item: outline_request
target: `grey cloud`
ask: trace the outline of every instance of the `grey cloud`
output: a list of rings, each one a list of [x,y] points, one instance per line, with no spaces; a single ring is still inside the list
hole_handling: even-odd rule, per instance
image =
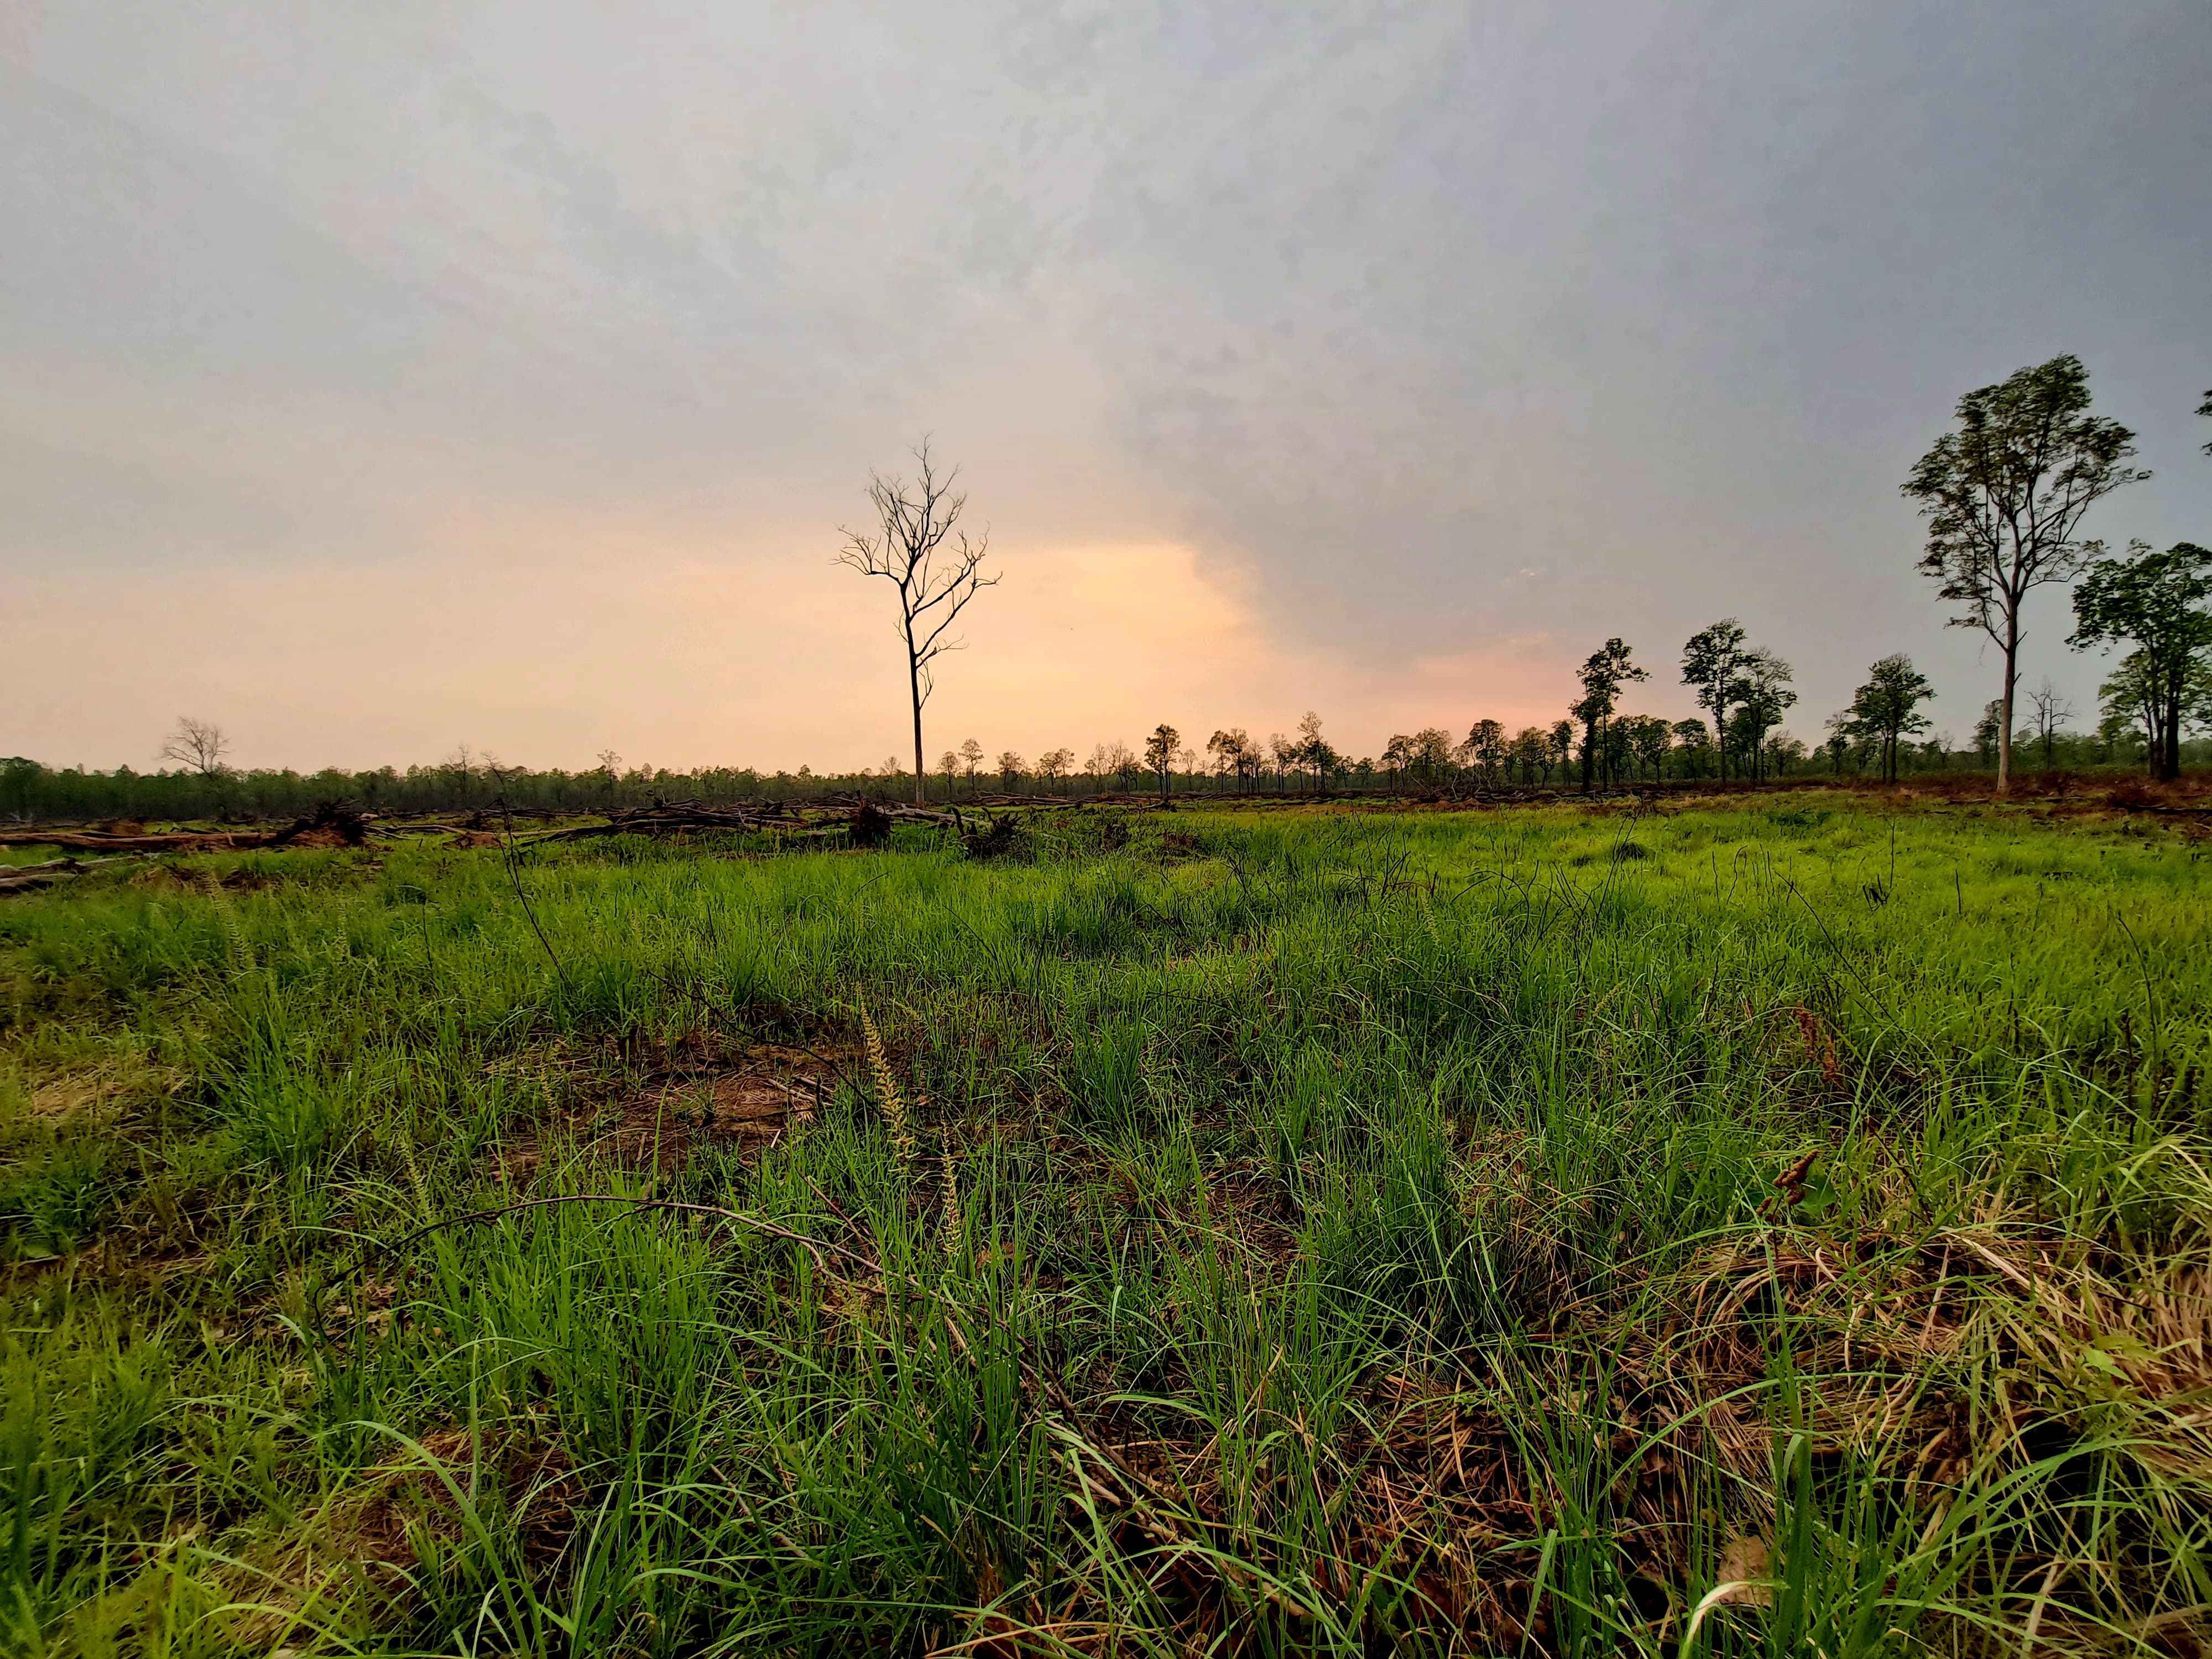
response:
[[[917,426],[994,444],[966,457],[1013,521],[1052,535],[1082,511],[1176,535],[1256,568],[1276,624],[1380,662],[1530,627],[1644,630],[1660,653],[1713,611],[1740,610],[1801,661],[1809,700],[1835,703],[1860,663],[1899,645],[1967,668],[1909,578],[1916,533],[1894,483],[1962,389],[2064,349],[2089,358],[2102,403],[2165,446],[2160,481],[2107,515],[2108,533],[2203,537],[2212,494],[2189,466],[2212,270],[2212,25],[2200,4],[1926,6],[1886,3],[1798,6],[1376,7],[1358,17],[1239,4],[632,12],[559,4],[333,15],[81,5],[51,15],[0,75],[0,211],[33,229],[0,279],[0,346],[203,380],[215,391],[343,400],[444,450],[472,489],[827,523]],[[77,457],[44,483],[39,539],[131,540],[97,495],[251,534],[252,507],[193,507],[125,454]]]

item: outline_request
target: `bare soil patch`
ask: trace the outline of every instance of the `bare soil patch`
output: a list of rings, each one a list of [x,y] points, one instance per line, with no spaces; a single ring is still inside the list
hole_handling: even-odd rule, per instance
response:
[[[504,1168],[510,1182],[527,1183],[549,1156],[549,1138],[589,1157],[608,1158],[626,1168],[672,1171],[709,1150],[732,1151],[749,1157],[768,1150],[792,1124],[811,1121],[828,1101],[834,1079],[825,1066],[801,1051],[763,1048],[749,1050],[743,1069],[695,1066],[664,1073],[610,1098],[586,1102],[560,1116],[543,1132],[528,1134],[507,1154]]]

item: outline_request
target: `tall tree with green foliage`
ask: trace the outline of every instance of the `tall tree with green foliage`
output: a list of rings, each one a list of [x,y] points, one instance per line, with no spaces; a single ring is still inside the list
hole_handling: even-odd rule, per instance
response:
[[[1692,635],[1684,647],[1680,672],[1682,683],[1694,690],[1698,705],[1707,712],[1722,746],[1718,755],[1720,774],[1725,776],[1727,720],[1729,708],[1736,700],[1745,648],[1746,632],[1739,620],[1729,617],[1713,623]]]
[[[1617,635],[1588,658],[1578,673],[1585,694],[1570,711],[1584,727],[1583,784],[1586,793],[1591,787],[1593,764],[1603,765],[1607,731],[1616,708],[1620,690],[1626,684],[1649,679],[1649,671],[1632,663],[1632,649]]]
[[[1410,769],[1425,781],[1435,782],[1443,778],[1452,762],[1454,745],[1449,732],[1443,728],[1432,726],[1420,729],[1409,737],[1407,752]]]
[[[1316,710],[1308,709],[1297,723],[1297,736],[1293,750],[1293,762],[1313,773],[1322,791],[1326,793],[1329,776],[1340,758],[1322,736],[1324,721]]]
[[[1162,721],[1145,740],[1144,757],[1148,768],[1158,776],[1163,800],[1169,796],[1172,768],[1181,742],[1180,732],[1170,725]]]
[[[1734,722],[1737,732],[1748,741],[1739,744],[1739,751],[1750,757],[1754,781],[1763,775],[1765,738],[1798,701],[1797,694],[1789,687],[1794,673],[1790,665],[1771,650],[1763,647],[1745,651],[1739,659],[1733,694],[1738,705]]]
[[[1533,784],[1541,779],[1547,781],[1553,762],[1549,741],[1543,731],[1536,726],[1524,726],[1512,739],[1510,752],[1511,762],[1518,766],[1523,785]]]
[[[2034,586],[2072,579],[2083,553],[2075,538],[2082,517],[2097,501],[2149,472],[2125,465],[2136,452],[2130,429],[2091,413],[2087,370],[2068,354],[2018,371],[2002,382],[1969,392],[1956,405],[1957,428],[1941,436],[1915,465],[1900,491],[1917,502],[1929,532],[1920,570],[1939,584],[1939,597],[1964,607],[1948,623],[1979,629],[1997,645],[2003,659],[1997,757],[1999,793],[2009,787],[2022,605]]]
[[[1673,743],[1673,728],[1663,717],[1647,715],[1625,716],[1616,723],[1624,738],[1626,753],[1634,762],[1639,779],[1647,767],[1654,781],[1663,778],[1664,762]]]
[[[1461,748],[1468,763],[1480,771],[1486,784],[1507,764],[1509,742],[1504,724],[1493,718],[1474,721]]]
[[[1131,789],[1141,763],[1137,755],[1125,742],[1115,740],[1097,744],[1085,764],[1085,770],[1103,780],[1109,776],[1118,778],[1123,789]]]
[[[2145,760],[2154,768],[2158,763],[2169,691],[2148,653],[2139,649],[2124,656],[2100,687],[2100,736],[2109,745],[2133,729],[2140,729],[2145,746]],[[2212,661],[2200,655],[2191,660],[2184,678],[2180,693],[2179,724],[2185,728],[2212,728]]]
[[[1350,769],[1350,761],[1326,738],[1317,736],[1301,746],[1304,763],[1315,773],[1320,789],[1326,794],[1332,781]]]
[[[2076,628],[2069,642],[2079,648],[2132,643],[2149,714],[2152,771],[2162,781],[2179,777],[2184,712],[2191,672],[2212,646],[2212,550],[2184,541],[2160,553],[2136,540],[2125,558],[2095,557],[2074,592]],[[2091,543],[2087,550],[2101,554],[2101,545]]]
[[[1553,763],[1561,769],[1564,781],[1565,770],[1571,758],[1574,746],[1574,722],[1568,719],[1561,719],[1553,723],[1548,731],[1547,739]]]
[[[1243,727],[1217,729],[1207,741],[1206,750],[1214,758],[1215,769],[1219,774],[1234,775],[1240,793],[1246,789],[1248,777],[1260,760],[1260,750]]]
[[[33,787],[44,774],[45,769],[38,763],[26,757],[11,756],[0,758],[0,808],[17,816],[28,816]]]
[[[1931,722],[1917,711],[1919,704],[1936,696],[1934,688],[1901,653],[1878,659],[1870,668],[1869,680],[1857,689],[1844,720],[1837,725],[1838,734],[1867,739],[1875,745],[1882,779],[1892,783],[1897,780],[1899,739],[1903,735],[1927,730]]]
[[[1808,751],[1803,741],[1785,732],[1777,732],[1766,740],[1764,750],[1766,767],[1771,775],[1780,777],[1787,775],[1791,767],[1800,764],[1808,758]]]
[[[1698,719],[1686,719],[1674,723],[1671,729],[1672,748],[1677,756],[1681,775],[1693,779],[1702,777],[1705,763],[1713,749],[1712,736],[1705,722]]]

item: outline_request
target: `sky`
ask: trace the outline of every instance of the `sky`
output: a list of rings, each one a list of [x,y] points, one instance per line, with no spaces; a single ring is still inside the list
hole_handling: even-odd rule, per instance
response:
[[[2154,474],[2092,513],[2090,536],[2212,542],[2212,423],[2193,416],[2212,377],[2212,15],[2203,1],[1425,4],[588,4],[572,0],[362,6],[0,2],[0,754],[145,769],[180,714],[222,724],[241,765],[406,765],[471,748],[520,765],[583,767],[610,746],[634,763],[848,769],[906,752],[903,670],[885,590],[835,563],[872,470],[899,471],[923,434],[961,476],[1004,581],[976,601],[927,710],[929,755],[973,735],[994,755],[1240,725],[1261,736],[1316,709],[1340,750],[1376,755],[1395,731],[1558,719],[1582,658],[1617,634],[1655,671],[1626,708],[1689,714],[1674,667],[1689,633],[1729,614],[1796,665],[1795,732],[1814,741],[1876,656],[1908,651],[1937,684],[1936,723],[1965,740],[1999,670],[1914,571],[1923,531],[1897,486],[1966,390],[2070,351]],[[2031,600],[2023,680],[2052,678],[2092,726],[2100,659],[2069,652],[2063,592]]]

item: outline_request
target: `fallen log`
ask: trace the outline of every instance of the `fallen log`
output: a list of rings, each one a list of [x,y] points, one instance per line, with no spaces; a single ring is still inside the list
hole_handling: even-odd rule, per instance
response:
[[[626,815],[603,823],[578,825],[517,838],[517,845],[534,845],[624,834],[659,835],[715,830],[787,830],[795,820],[773,817],[747,815],[732,812],[657,811],[649,810],[641,815]]]
[[[16,876],[44,872],[60,872],[72,875],[100,865],[144,858],[150,854],[132,853],[89,859],[64,858],[34,865],[0,866],[0,875]]]
[[[40,831],[0,831],[0,846],[52,846],[67,849],[111,853],[247,850],[268,845],[270,837],[262,833],[179,832],[117,836],[88,832]]]
[[[37,889],[74,878],[98,866],[139,860],[150,855],[133,853],[93,859],[61,859],[29,866],[0,866],[0,893]]]
[[[49,867],[42,872],[35,872],[19,874],[0,872],[0,894],[39,889],[70,878],[75,872],[52,870]]]

